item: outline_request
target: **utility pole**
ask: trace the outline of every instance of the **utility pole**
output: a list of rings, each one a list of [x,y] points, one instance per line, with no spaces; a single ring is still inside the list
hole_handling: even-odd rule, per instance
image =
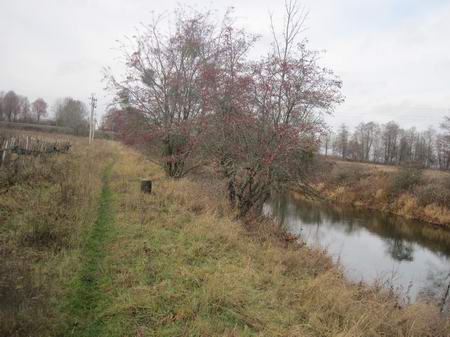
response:
[[[94,94],[95,93],[92,93],[89,99],[90,100],[91,114],[90,112],[89,135],[89,144],[91,144],[94,138],[95,132],[95,120],[94,111],[97,106],[97,100]]]

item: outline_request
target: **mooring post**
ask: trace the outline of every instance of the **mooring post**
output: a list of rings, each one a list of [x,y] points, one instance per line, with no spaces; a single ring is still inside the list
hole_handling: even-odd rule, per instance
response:
[[[145,193],[149,193],[150,194],[152,190],[152,181],[149,179],[141,179],[141,192]]]

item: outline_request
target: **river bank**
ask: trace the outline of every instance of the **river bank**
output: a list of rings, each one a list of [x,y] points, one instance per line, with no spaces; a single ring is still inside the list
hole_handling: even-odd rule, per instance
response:
[[[136,151],[115,142],[97,142],[92,152],[87,151],[87,140],[80,140],[68,156],[55,158],[61,166],[51,167],[53,179],[35,180],[27,200],[33,200],[33,207],[24,214],[26,202],[22,200],[22,208],[11,208],[9,213],[4,215],[1,231],[3,247],[10,247],[1,257],[11,268],[2,275],[11,287],[1,289],[0,295],[14,296],[14,302],[2,300],[2,310],[7,309],[9,321],[0,320],[3,334],[17,337],[33,334],[45,336],[68,335],[60,332],[74,332],[79,335],[106,336],[369,336],[446,337],[450,324],[435,305],[419,302],[411,305],[403,304],[393,292],[381,286],[369,286],[348,281],[341,270],[324,251],[300,244],[276,229],[272,223],[258,220],[246,225],[236,220],[225,199],[222,181],[208,174],[175,180],[166,178],[162,170]],[[50,241],[30,243],[22,239],[42,232],[30,230],[36,219],[47,220],[48,227],[42,228]],[[28,184],[21,184],[1,196],[3,205],[11,205],[10,199],[19,201],[20,194],[29,189]],[[147,176],[153,180],[153,194],[141,194],[138,180]],[[49,188],[69,194],[45,194],[61,197],[48,199],[45,209],[41,192]],[[21,289],[15,288],[13,279],[24,280]],[[26,266],[27,273],[17,269],[17,265]],[[62,175],[69,168],[70,175]],[[108,170],[113,159],[115,164]]]
[[[334,206],[327,203],[299,198],[296,193],[281,193],[273,196],[264,208],[265,213],[272,216],[292,234],[299,235],[310,247],[325,247],[329,255],[342,266],[345,276],[356,282],[362,280],[368,284],[383,283],[388,287],[396,290],[405,301],[411,302],[422,300],[437,303],[442,311],[449,311],[450,300],[447,290],[450,285],[450,232],[415,221],[385,213],[359,208]]]
[[[335,160],[327,160],[322,163],[313,180],[313,187],[324,199],[338,205],[350,206],[380,211],[397,215],[411,219],[418,220],[450,230],[450,173],[432,170],[403,169],[398,167],[365,163],[350,162]]]
[[[235,220],[224,197],[222,182],[207,173],[195,177],[176,180],[167,179],[159,168],[147,161],[138,153],[124,147],[120,151],[111,176],[111,187],[116,196],[113,205],[116,210],[116,229],[120,234],[110,248],[111,253],[107,261],[107,273],[111,273],[113,281],[112,292],[115,303],[107,312],[105,325],[111,327],[111,335],[120,335],[118,326],[126,327],[128,333],[155,336],[180,336],[185,335],[208,336],[397,336],[446,336],[449,328],[435,306],[422,303],[401,306],[397,297],[383,287],[372,287],[348,282],[324,251],[300,245],[276,231],[270,223],[255,222],[247,226]],[[149,176],[154,182],[154,194],[142,196],[137,188],[136,177]]]

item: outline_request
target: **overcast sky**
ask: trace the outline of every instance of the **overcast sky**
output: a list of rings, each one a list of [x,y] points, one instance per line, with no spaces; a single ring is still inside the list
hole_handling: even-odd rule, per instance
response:
[[[395,120],[405,127],[415,126],[422,130],[429,125],[438,126],[444,115],[450,115],[450,0],[305,0],[300,3],[309,10],[306,35],[312,49],[327,50],[321,60],[321,64],[334,70],[343,79],[346,100],[328,120],[334,127],[344,122],[351,126],[370,120],[381,122]],[[118,70],[116,41],[126,35],[131,35],[140,22],[149,22],[153,11],[173,10],[180,1],[167,0],[0,0],[0,91],[13,90],[32,99],[42,97],[52,104],[58,97],[71,96],[86,102],[91,92],[95,92],[99,99],[98,114],[102,114],[109,99],[102,83],[102,68],[109,65]],[[267,36],[269,32],[269,14],[282,15],[284,0],[234,0],[204,1],[198,0],[181,2],[200,8],[216,9],[223,12],[228,6],[234,6],[239,23],[253,32]]]

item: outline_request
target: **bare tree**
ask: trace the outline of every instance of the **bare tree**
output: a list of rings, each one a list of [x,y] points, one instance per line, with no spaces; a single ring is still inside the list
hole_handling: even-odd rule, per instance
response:
[[[19,115],[21,120],[24,121],[29,121],[30,119],[30,103],[27,97],[23,96],[19,96],[19,111],[18,115]]]
[[[443,130],[443,134],[438,137],[437,145],[438,149],[438,158],[441,168],[448,170],[450,169],[450,116],[444,117],[444,121],[441,125],[441,129]]]
[[[379,132],[379,127],[376,123],[372,122],[366,123],[361,123],[357,126],[355,131],[356,135],[356,140],[359,148],[358,153],[359,160],[365,161],[369,161],[373,145],[378,132]]]
[[[88,129],[88,123],[87,119],[88,113],[86,106],[83,102],[74,99],[70,97],[66,97],[57,101],[54,108],[55,112],[56,124],[59,126],[68,127],[73,129],[75,134],[79,135],[81,134],[85,134]]]
[[[349,136],[349,132],[348,127],[344,124],[342,124],[339,129],[339,131],[336,138],[335,144],[335,148],[336,150],[343,159],[346,159],[348,154]]]
[[[399,148],[398,153],[398,160],[399,162],[403,162],[412,161],[414,157],[414,147],[415,141],[417,137],[417,131],[415,128],[411,128],[408,130],[400,130]]]
[[[407,130],[403,129],[395,122],[390,122],[386,124],[381,128],[377,123],[371,122],[367,123],[361,123],[355,127],[354,131],[350,132],[347,127],[342,126],[333,140],[333,153],[347,159],[359,161],[368,161],[379,162],[390,164],[415,163],[423,167],[434,168],[445,168],[447,164],[447,145],[449,130],[446,137],[444,134],[439,134],[431,127],[424,131],[417,131],[414,127]],[[443,130],[447,130],[448,126],[444,123],[442,126]]]
[[[363,155],[363,150],[361,141],[357,132],[349,133],[350,137],[347,146],[347,153],[345,158],[348,159],[355,161],[362,161]]]
[[[47,110],[48,106],[44,99],[42,98],[37,98],[32,104],[32,111],[33,113],[36,117],[37,122],[39,123],[41,118],[47,116]]]
[[[447,139],[446,138],[443,134],[439,134],[436,139],[436,154],[437,158],[438,166],[441,169],[446,170],[450,169],[450,144],[449,144]]]
[[[393,164],[396,160],[398,149],[398,141],[400,129],[399,125],[392,121],[384,125],[382,133],[382,139],[384,147],[384,163]]]
[[[427,167],[433,167],[435,160],[435,150],[434,148],[436,135],[436,131],[430,126],[427,130],[421,133],[421,155],[417,161],[421,163],[422,166]]]
[[[323,152],[325,156],[328,156],[329,150],[330,150],[332,146],[332,142],[334,135],[333,131],[329,129],[326,129],[321,136],[321,144]]]
[[[20,111],[20,100],[18,95],[13,91],[8,91],[3,98],[3,106],[4,112],[6,115],[6,117],[10,122],[15,120]]]

